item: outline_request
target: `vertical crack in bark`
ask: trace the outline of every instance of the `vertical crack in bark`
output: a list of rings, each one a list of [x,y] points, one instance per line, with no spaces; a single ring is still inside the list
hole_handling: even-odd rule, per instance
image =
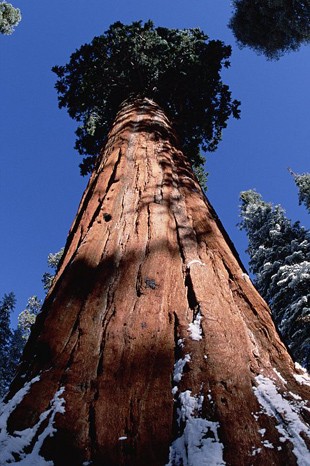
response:
[[[97,440],[96,428],[95,415],[95,411],[93,403],[90,403],[89,408],[89,412],[88,416],[89,422],[89,431],[88,433],[90,441],[90,458],[96,458]]]

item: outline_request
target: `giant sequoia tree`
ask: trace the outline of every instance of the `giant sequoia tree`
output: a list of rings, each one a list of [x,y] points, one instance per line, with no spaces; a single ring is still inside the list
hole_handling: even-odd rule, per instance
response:
[[[175,31],[136,23],[128,27],[117,23],[103,35],[73,54],[68,65],[56,69],[61,103],[80,123],[77,148],[93,157],[84,159],[82,172],[94,169],[71,229],[58,271],[26,346],[19,372],[12,384],[2,409],[0,463],[75,465],[221,465],[302,464],[309,444],[309,386],[304,372],[297,373],[274,328],[268,308],[249,280],[229,239],[194,177],[191,165],[199,163],[199,146],[214,150],[230,113],[237,113],[237,102],[232,102],[228,89],[220,79],[220,67],[227,62],[230,50],[220,42],[209,41],[200,30]]]

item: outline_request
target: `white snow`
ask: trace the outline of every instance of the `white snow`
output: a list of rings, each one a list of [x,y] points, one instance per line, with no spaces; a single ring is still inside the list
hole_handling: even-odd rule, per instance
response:
[[[201,266],[205,266],[206,264],[201,261],[197,259],[194,259],[190,261],[186,264],[186,269],[190,269],[190,268],[192,265],[197,264]]]
[[[277,369],[273,368],[273,370],[277,376],[281,381],[285,386],[287,384],[286,380],[285,380]]]
[[[199,310],[193,322],[189,324],[188,331],[190,333],[190,337],[192,340],[199,341],[202,339],[202,333],[201,322],[203,318]]]
[[[121,438],[120,436],[118,440],[120,441],[123,441],[127,439],[127,436],[121,436]]]
[[[184,346],[184,338],[179,338],[177,342],[178,346],[181,348],[185,347]]]
[[[56,413],[65,413],[64,405],[65,401],[61,396],[64,391],[64,387],[56,392],[54,398],[51,400],[49,409],[41,414],[38,423],[31,428],[28,428],[22,431],[16,431],[12,434],[7,433],[7,422],[10,415],[29,390],[32,384],[38,381],[40,377],[38,376],[29,382],[20,390],[16,394],[8,403],[2,405],[0,409],[0,462],[1,466],[16,464],[19,466],[52,466],[54,462],[45,460],[39,453],[45,439],[50,436],[53,436],[56,430],[53,426],[54,420]],[[35,440],[32,450],[28,454],[24,453],[25,448],[31,444]],[[38,435],[42,425],[47,420],[47,424],[43,431]],[[13,453],[20,457],[19,462],[14,458]]]
[[[191,358],[190,354],[186,354],[183,359],[179,359],[174,365],[174,369],[173,378],[174,382],[179,383],[181,380],[183,375],[183,371],[186,364],[188,362],[192,359]]]
[[[275,447],[267,440],[263,440],[265,441],[262,441],[262,443],[264,446],[264,447],[272,449]]]
[[[295,363],[295,368],[299,371],[304,372],[301,374],[294,374],[294,377],[296,381],[300,384],[304,384],[310,386],[310,377],[306,369],[302,367],[299,363]]]
[[[255,455],[260,453],[262,449],[260,448],[258,448],[252,447],[253,451],[252,449],[252,456],[257,456]]]
[[[187,390],[179,394],[180,407],[178,410],[178,418],[179,426],[185,423],[184,429],[182,433],[172,444],[170,448],[169,462],[167,466],[181,465],[184,466],[216,466],[225,465],[223,458],[223,452],[224,448],[218,437],[218,433],[219,423],[215,422],[199,417],[202,407],[203,399],[203,395],[192,396],[191,391]]]
[[[278,392],[277,388],[272,380],[259,374],[256,378],[257,386],[253,388],[255,394],[266,415],[273,416],[278,422],[277,429],[281,435],[280,441],[290,441],[293,446],[293,452],[297,459],[298,466],[310,466],[310,461],[308,449],[302,435],[310,436],[310,430],[299,415],[297,403],[291,403],[287,400]],[[265,447],[271,448],[271,444],[267,445],[265,440],[263,443]]]

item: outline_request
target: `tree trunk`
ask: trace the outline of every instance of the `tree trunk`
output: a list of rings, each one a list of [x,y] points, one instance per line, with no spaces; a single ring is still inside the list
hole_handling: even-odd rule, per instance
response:
[[[48,464],[43,457],[58,466],[97,465],[155,466],[172,465],[284,465],[306,464],[309,444],[309,383],[303,371],[297,372],[275,329],[267,306],[253,286],[219,220],[204,196],[185,157],[177,147],[176,138],[165,115],[154,102],[145,99],[125,103],[121,108],[81,202],[76,218],[71,228],[60,268],[27,344],[20,369],[6,398],[2,418],[2,464],[9,464],[23,457],[35,464]],[[13,431],[25,430],[20,436]]]

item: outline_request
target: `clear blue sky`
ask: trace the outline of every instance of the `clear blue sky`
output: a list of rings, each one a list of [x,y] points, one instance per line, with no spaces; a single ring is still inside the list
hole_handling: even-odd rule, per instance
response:
[[[230,0],[159,0],[155,2],[142,0],[103,0],[47,1],[11,0],[14,5],[22,10],[23,19],[13,35],[0,37],[1,146],[0,187],[1,213],[0,247],[1,251],[0,296],[13,290],[17,297],[16,313],[24,309],[29,296],[36,294],[43,298],[41,276],[47,269],[46,260],[49,252],[56,252],[63,246],[87,180],[79,176],[80,156],[73,150],[75,122],[70,119],[64,110],[58,110],[56,93],[54,89],[55,77],[50,70],[53,65],[65,64],[74,50],[106,30],[110,24],[118,20],[127,23],[137,20],[152,19],[156,26],[180,28],[200,27],[213,39],[220,39],[233,46],[232,65],[225,73],[225,80],[230,86],[234,97],[242,101],[241,121],[230,121],[217,152],[208,156],[207,169],[210,173],[208,196],[237,248],[243,261],[247,263],[245,237],[236,227],[238,220],[238,197],[241,190],[256,188],[266,200],[282,204],[290,218],[298,220],[309,227],[309,218],[302,207],[298,207],[297,194],[294,183],[287,171],[287,166],[298,172],[310,171],[309,115],[310,49],[303,47],[299,52],[286,55],[277,62],[271,62],[247,49],[239,50],[227,25],[231,14]]]

